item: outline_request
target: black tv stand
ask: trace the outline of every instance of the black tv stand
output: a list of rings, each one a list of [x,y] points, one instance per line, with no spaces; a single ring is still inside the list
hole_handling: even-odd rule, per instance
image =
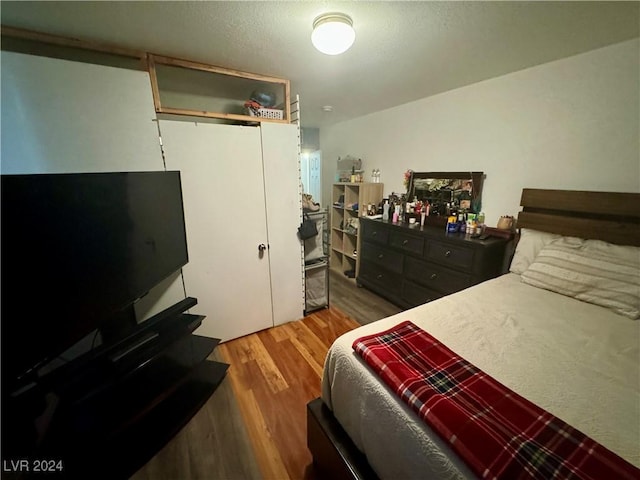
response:
[[[129,339],[84,358],[47,381],[52,387],[48,398],[53,399],[55,407],[47,409],[38,422],[47,426],[33,451],[15,459],[48,459],[53,461],[50,465],[61,467],[49,473],[59,474],[61,478],[127,478],[140,468],[182,428],[207,400],[224,378],[228,365],[207,359],[220,340],[194,335],[193,331],[205,317],[184,313],[180,307],[170,309],[144,323]],[[10,472],[21,473],[14,478],[37,478],[36,472]],[[4,464],[11,459],[3,455]]]

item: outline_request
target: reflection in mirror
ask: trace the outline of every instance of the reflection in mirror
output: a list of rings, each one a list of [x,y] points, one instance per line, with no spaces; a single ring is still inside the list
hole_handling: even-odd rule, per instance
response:
[[[409,187],[409,200],[417,198],[420,202],[429,202],[431,215],[447,215],[452,211],[463,211],[475,213],[479,213],[481,208],[481,197],[483,178],[483,172],[413,172]]]

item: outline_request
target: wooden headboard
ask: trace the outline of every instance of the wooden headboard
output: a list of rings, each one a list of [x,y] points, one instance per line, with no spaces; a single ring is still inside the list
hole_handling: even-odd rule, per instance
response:
[[[627,193],[534,189],[523,189],[521,200],[522,211],[518,215],[517,228],[527,228],[583,238],[597,239],[617,244],[640,246],[640,193]]]

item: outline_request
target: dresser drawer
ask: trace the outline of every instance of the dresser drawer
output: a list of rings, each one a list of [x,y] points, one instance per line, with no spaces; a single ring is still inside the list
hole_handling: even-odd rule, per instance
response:
[[[402,276],[398,274],[389,271],[377,265],[365,262],[363,262],[360,267],[358,281],[368,281],[384,291],[385,295],[400,295],[402,284]]]
[[[407,234],[400,232],[391,232],[390,239],[390,245],[395,248],[421,256],[423,255],[424,247],[424,238]]]
[[[422,285],[446,294],[452,293],[471,286],[471,275],[451,270],[436,264],[408,258],[405,258],[404,272],[405,278],[409,279]]]
[[[389,237],[389,230],[381,226],[373,224],[372,222],[361,222],[363,227],[362,232],[362,240],[376,243],[386,245]]]
[[[474,249],[460,246],[433,241],[429,243],[426,258],[435,262],[451,267],[455,267],[471,271],[473,267],[474,255]]]
[[[409,308],[464,289],[500,274],[508,241],[495,238],[486,240],[472,239],[462,234],[446,233],[443,228],[430,226],[416,228],[406,223],[394,223],[365,217],[361,219],[358,282],[402,308]]]
[[[373,244],[368,243],[364,243],[362,247],[362,259],[366,261],[361,262],[361,266],[370,262],[383,267],[395,273],[402,274],[403,256],[401,253],[391,251],[387,249],[379,247]]]
[[[413,306],[417,306],[434,300],[443,296],[443,294],[407,280],[403,282],[402,292],[401,295],[403,300]]]

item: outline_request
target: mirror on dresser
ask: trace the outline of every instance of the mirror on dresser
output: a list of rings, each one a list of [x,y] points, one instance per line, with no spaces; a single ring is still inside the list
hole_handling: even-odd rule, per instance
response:
[[[431,207],[430,211],[431,215],[446,216],[449,210],[463,210],[473,213],[479,213],[481,208],[481,201],[484,172],[472,171],[470,172],[412,172],[408,188],[408,198],[411,202],[416,197],[420,202],[428,201]]]

